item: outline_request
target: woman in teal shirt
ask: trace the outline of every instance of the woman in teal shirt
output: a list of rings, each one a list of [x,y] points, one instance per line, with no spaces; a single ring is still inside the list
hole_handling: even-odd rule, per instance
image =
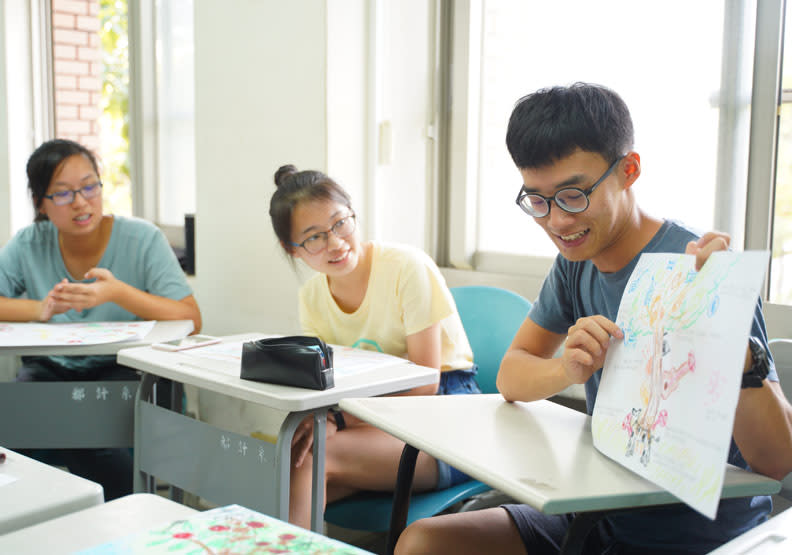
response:
[[[0,321],[70,322],[192,319],[197,333],[201,326],[200,310],[175,256],[163,235],[154,225],[139,219],[103,214],[102,188],[96,159],[88,149],[72,141],[57,139],[42,144],[30,157],[27,165],[28,185],[36,214],[34,223],[18,232],[0,252]],[[116,379],[136,379],[136,373],[129,369],[118,366],[112,356],[25,357],[17,379],[21,381],[53,381]],[[103,484],[106,500],[131,492],[132,473],[128,450],[64,450],[58,453],[71,471]]]

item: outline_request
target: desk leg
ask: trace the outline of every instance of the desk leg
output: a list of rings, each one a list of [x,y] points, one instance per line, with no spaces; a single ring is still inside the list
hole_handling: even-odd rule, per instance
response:
[[[586,538],[591,531],[605,515],[614,511],[591,511],[576,513],[575,517],[569,526],[563,540],[560,553],[566,555],[575,555],[585,553],[583,551]]]
[[[387,539],[387,546],[386,553],[390,554],[394,553],[395,545],[400,535],[406,526],[408,515],[410,498],[416,462],[419,450],[409,444],[405,444],[398,469],[392,509],[391,521]]]
[[[312,505],[311,526],[312,530],[321,534],[323,533],[323,520],[325,493],[325,453],[326,431],[326,417],[327,409],[317,409],[314,413],[314,439],[312,449],[313,460],[312,477]]]
[[[154,379],[150,374],[142,373],[140,383],[135,396],[134,433],[133,466],[133,490],[135,493],[146,492],[150,492],[150,488],[146,489],[149,482],[148,476],[140,470],[140,462],[142,445],[141,440],[141,422],[140,409],[142,401],[151,397]]]

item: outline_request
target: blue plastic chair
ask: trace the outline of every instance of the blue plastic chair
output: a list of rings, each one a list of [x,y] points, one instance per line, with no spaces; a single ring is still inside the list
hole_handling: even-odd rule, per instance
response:
[[[495,382],[500,363],[517,330],[524,320],[531,306],[529,301],[517,294],[501,288],[485,286],[465,286],[450,288],[471,346],[478,372],[476,379],[483,393],[497,393]],[[329,504],[325,510],[324,521],[344,528],[374,532],[384,532],[389,530],[393,499],[393,493],[363,492]],[[411,495],[407,524],[419,519],[433,516],[458,503],[491,489],[486,485],[474,479],[445,489]]]

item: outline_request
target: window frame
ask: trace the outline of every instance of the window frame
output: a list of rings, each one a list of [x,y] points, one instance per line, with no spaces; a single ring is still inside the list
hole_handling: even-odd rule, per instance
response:
[[[749,249],[770,249],[777,121],[776,111],[780,84],[780,64],[784,0],[754,2],[746,0],[738,3],[729,3],[724,21],[725,30],[722,91],[720,101],[726,124],[719,126],[718,175],[716,188],[717,228],[728,231],[734,239],[734,245]],[[461,0],[453,3],[451,47],[453,73],[450,77],[449,160],[447,188],[447,232],[444,238],[448,255],[442,263],[453,268],[534,276],[545,274],[553,257],[534,257],[479,251],[476,244],[479,159],[476,154],[480,151],[478,142],[479,88],[483,8],[483,0]],[[745,55],[731,46],[735,32],[752,33],[751,20],[745,18],[755,6],[756,14],[753,53],[753,90],[750,94],[750,137],[747,168],[735,168],[724,162],[732,158],[735,147],[732,137],[742,109],[744,114],[748,98],[732,77],[738,71],[745,71]],[[734,195],[746,195],[745,214],[720,209],[731,206]]]

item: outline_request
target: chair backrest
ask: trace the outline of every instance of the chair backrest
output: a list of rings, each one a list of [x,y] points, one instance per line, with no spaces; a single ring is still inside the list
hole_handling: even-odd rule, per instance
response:
[[[776,369],[782,389],[788,401],[792,403],[792,339],[787,339],[777,338],[768,340],[768,345],[775,363]],[[792,501],[792,472],[782,480],[782,489],[779,495],[783,497],[788,501]]]
[[[461,286],[450,288],[472,349],[475,363],[478,367],[477,382],[483,393],[497,393],[495,382],[500,363],[514,336],[530,310],[531,302],[514,292],[495,287],[485,286]]]
[[[781,386],[788,400],[792,403],[792,339],[775,338],[768,341],[768,345],[775,363],[777,373],[779,377]]]

